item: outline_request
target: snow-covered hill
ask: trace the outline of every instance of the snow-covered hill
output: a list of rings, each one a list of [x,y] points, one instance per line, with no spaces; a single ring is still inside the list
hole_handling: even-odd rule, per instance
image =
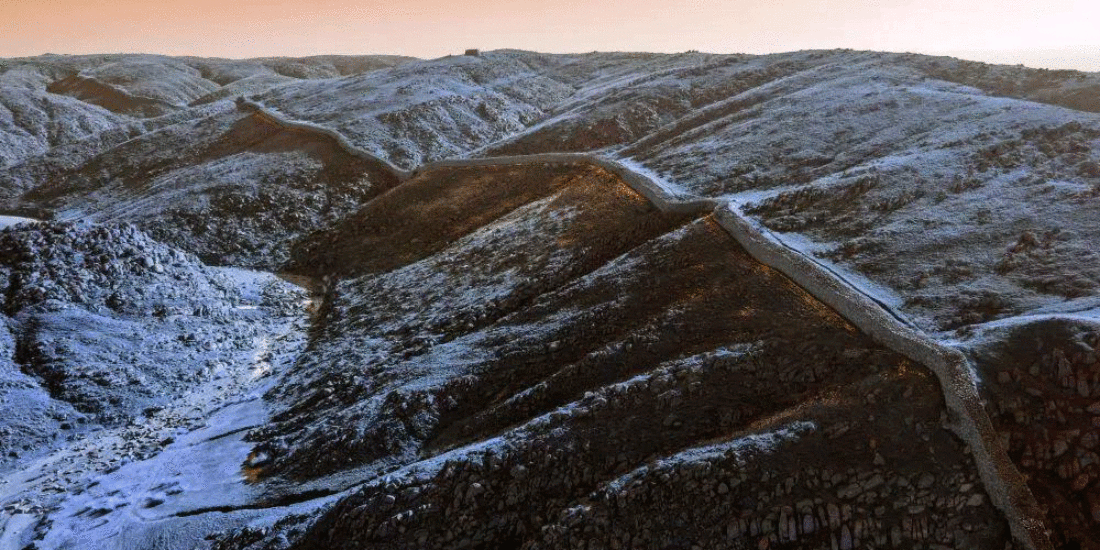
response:
[[[309,233],[332,224],[356,210],[363,202],[395,185],[397,180],[380,166],[350,155],[329,137],[289,131],[223,102],[208,106],[204,116],[139,136],[78,164],[56,171],[45,185],[39,185],[23,195],[23,201],[53,212],[56,218],[134,222],[160,240],[201,256],[209,264],[274,269],[286,262],[291,243]]]
[[[204,103],[225,95],[224,88],[235,94],[265,89],[275,83],[291,80],[355,74],[397,65],[410,59],[396,56],[325,56],[297,59],[232,60],[170,57],[149,55],[94,55],[72,56],[47,55],[38,57],[0,60],[0,167],[5,167],[44,153],[53,147],[92,137],[123,126],[131,136],[159,125],[154,122],[131,123],[133,118],[144,119],[184,110],[190,103]]]
[[[457,155],[520,131],[543,117],[548,110],[573,95],[573,87],[527,63],[524,55],[505,52],[491,52],[479,57],[459,56],[404,64],[393,69],[334,79],[290,83],[255,96],[256,100],[283,113],[290,118],[320,124],[340,131],[358,145],[404,168],[412,168],[424,162]]]
[[[45,89],[49,81],[48,77],[31,68],[19,66],[7,67],[0,65],[4,69],[0,76],[0,160],[0,167],[6,167],[28,158],[46,153],[50,148],[93,136],[115,128],[124,122],[121,117],[102,108],[65,96],[47,93]]]
[[[20,205],[28,214],[85,203],[88,191],[110,186],[121,177],[162,181],[173,189],[194,188],[189,182],[209,171],[203,160],[173,159],[169,174],[160,166],[166,151],[207,147],[197,121],[234,119],[218,101],[245,95],[285,117],[337,130],[357,147],[405,169],[446,157],[598,151],[629,159],[689,193],[738,201],[772,228],[880,286],[927,329],[944,330],[1031,311],[1041,311],[1096,294],[1099,274],[1091,269],[1090,243],[1095,240],[1091,197],[1100,181],[1096,158],[1100,116],[1093,114],[1100,75],[995,66],[924,56],[836,50],[758,56],[697,54],[607,54],[547,55],[511,50],[417,62],[379,57],[250,60],[238,62],[146,56],[62,58],[10,66],[8,79],[33,69],[101,83],[130,98],[145,98],[170,107],[173,114],[135,123],[46,92],[51,99],[89,112],[59,117],[80,127],[48,139],[19,138],[21,148],[8,154],[23,161],[0,177],[0,185],[13,196],[45,183],[50,189],[31,191]],[[222,174],[254,171],[246,158],[227,157],[214,170]],[[141,221],[160,212],[114,207],[115,219]],[[1026,262],[1016,249],[1045,239],[1047,251]],[[56,194],[75,184],[75,198],[66,200]],[[270,172],[243,177],[252,182],[276,176]],[[59,201],[42,203],[43,192]]]
[[[1100,248],[1100,74],[979,64],[941,57],[842,50],[753,55],[603,53],[555,55],[503,50],[429,60],[369,55],[229,60],[137,55],[61,56],[0,60],[0,225],[38,218],[0,231],[0,399],[13,412],[0,422],[0,548],[215,548],[221,550],[356,548],[1100,548],[1096,415],[1100,408]],[[902,326],[967,356],[975,414],[996,436],[978,442],[962,427],[949,385],[907,350],[877,341],[821,300],[739,245],[710,210],[716,204],[744,214],[758,236],[802,255],[853,295],[868,296]],[[974,445],[993,446],[1019,484],[995,483]],[[688,206],[662,209],[631,178],[655,182]],[[276,271],[319,293],[313,305]],[[1022,518],[1005,500],[1042,512]],[[598,164],[560,152],[599,154]]]

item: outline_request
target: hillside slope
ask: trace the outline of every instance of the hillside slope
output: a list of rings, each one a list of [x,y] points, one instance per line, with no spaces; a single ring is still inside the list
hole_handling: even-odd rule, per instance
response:
[[[338,131],[358,148],[405,169],[444,157],[594,151],[620,157],[654,173],[684,193],[737,201],[767,226],[844,269],[864,276],[927,330],[947,331],[1027,312],[1088,309],[1100,283],[1090,245],[1093,239],[1100,121],[1087,99],[1100,82],[1094,74],[992,66],[924,56],[838,50],[755,56],[694,54],[603,54],[549,55],[511,51],[403,63],[395,67],[364,72],[349,60],[302,60],[298,71],[288,68],[289,60],[265,60],[236,65],[186,59],[165,61],[150,73],[147,60],[113,61],[107,68],[81,69],[87,76],[135,67],[128,90],[178,103],[200,92],[164,71],[195,72],[224,87],[195,101],[205,107],[188,109],[100,139],[59,146],[8,170],[6,188],[16,195],[44,182],[71,181],[74,163],[87,177],[110,178],[111,170],[89,174],[87,167],[125,154],[128,177],[159,178],[132,167],[161,161],[118,141],[184,121],[202,120],[225,109],[216,99],[246,92],[278,115]],[[42,202],[37,191],[20,203],[25,212],[57,211],[60,202]],[[157,92],[160,81],[176,82],[173,93]],[[78,191],[69,204],[86,200]]]
[[[603,53],[555,55],[503,50],[429,60],[370,55],[226,60],[139,55],[55,56],[0,61],[0,226],[44,218],[0,231],[0,399],[14,411],[0,425],[0,548],[209,548],[223,550],[354,548],[1099,548],[1098,370],[1100,139],[1100,75],[978,64],[948,58],[842,50],[753,55]],[[729,226],[731,216],[757,239],[800,259],[793,272]],[[876,315],[853,315],[848,298],[870,304]],[[312,297],[274,276],[276,272],[318,294]]]
[[[357,209],[361,204],[397,183],[381,166],[350,155],[329,137],[283,129],[229,105],[211,106],[212,114],[146,134],[52,175],[50,181],[23,194],[21,201],[52,212],[59,218],[132,222],[164,241],[200,256],[206,263],[274,269],[286,262],[290,246],[297,238],[336,222]]]
[[[354,274],[335,285],[309,355],[291,369],[270,397],[280,406],[272,424],[249,434],[263,458],[256,475],[314,485],[362,483],[313,525],[276,528],[297,548],[558,547],[579,545],[755,547],[763,541],[807,547],[932,543],[993,548],[1007,541],[1003,520],[990,507],[961,444],[941,426],[942,398],[932,375],[880,347],[777,273],[751,259],[713,220],[663,214],[609,173],[582,164],[430,170],[369,204],[362,217],[375,223],[334,229],[335,243],[345,236],[363,248],[342,250]],[[265,547],[240,534],[220,548]],[[920,506],[926,527],[913,530],[907,508]],[[914,407],[898,411],[888,405],[903,395]],[[420,215],[404,216],[396,205],[419,209]]]
[[[158,118],[175,113],[167,120],[179,120],[181,112],[186,119],[187,106],[254,91],[263,90],[281,82],[361,73],[397,65],[411,59],[394,56],[323,56],[299,59],[278,58],[250,60],[234,60],[115,54],[107,55],[60,56],[56,55],[0,60],[0,169],[48,152],[52,148],[92,138],[107,142],[100,147],[115,145],[128,138],[165,125]],[[101,134],[119,132],[126,135],[122,140]]]

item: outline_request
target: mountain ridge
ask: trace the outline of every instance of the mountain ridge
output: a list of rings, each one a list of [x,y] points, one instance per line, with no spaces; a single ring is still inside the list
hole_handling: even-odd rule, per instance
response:
[[[227,451],[209,455],[218,481],[187,472],[173,485],[141,477],[205,450],[184,427],[115,471],[86,470],[103,488],[15,505],[33,486],[8,477],[4,533],[51,547],[91,547],[115,532],[141,548],[168,530],[215,548],[426,547],[703,546],[853,547],[891,543],[1043,548],[1089,544],[1096,506],[1087,496],[1096,474],[1086,427],[1095,396],[1096,278],[1089,268],[1100,117],[1049,102],[1092,108],[1093,75],[977,65],[943,58],[835,50],[759,56],[618,54],[550,55],[510,50],[440,59],[315,80],[282,80],[234,103],[224,97],[149,119],[123,113],[120,137],[66,139],[5,169],[0,184],[18,209],[101,223],[133,222],[172,249],[201,254],[206,263],[308,273],[324,297],[310,328],[286,329],[295,294],[268,290],[261,305],[241,274],[212,302],[273,315],[253,330],[261,346],[247,366],[276,384],[235,379],[230,391],[267,393],[241,402],[258,423],[214,438]],[[62,348],[38,357],[25,351],[45,322],[115,314],[67,293],[5,319],[0,357],[30,376],[72,368]],[[80,261],[68,242],[84,230],[53,223],[9,230],[64,265]],[[180,277],[167,252],[147,261],[124,246],[106,251],[124,265]],[[202,322],[163,305],[156,290],[135,302],[185,328]],[[172,84],[142,56],[132,74],[148,90]],[[18,262],[0,267],[8,289],[32,289]],[[1040,352],[997,361],[1031,331]],[[111,418],[88,418],[92,441],[107,441]],[[228,531],[212,535],[200,522],[224,513]],[[114,284],[101,276],[78,288],[86,296]],[[815,453],[822,457],[805,474],[791,459]],[[189,398],[173,388],[163,399],[186,408]],[[1054,427],[1034,416],[1045,407],[1059,416]],[[271,339],[304,344],[264,353]],[[194,208],[188,217],[159,210],[172,204]],[[250,346],[232,336],[226,349],[245,354]],[[124,293],[105,306],[128,312]],[[333,191],[349,184],[363,193],[342,197]],[[41,447],[48,456],[66,446],[57,440]],[[240,110],[251,101],[276,111]]]

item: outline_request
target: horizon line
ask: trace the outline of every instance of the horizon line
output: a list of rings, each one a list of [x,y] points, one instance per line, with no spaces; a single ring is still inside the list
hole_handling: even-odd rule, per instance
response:
[[[1087,73],[1100,72],[1100,59],[1086,55],[1100,53],[1100,45],[1080,45],[1044,48],[1014,48],[958,49],[915,51],[861,49],[849,47],[826,47],[760,52],[747,51],[733,52],[717,52],[694,49],[673,51],[616,50],[561,51],[543,51],[512,47],[505,47],[483,50],[474,46],[436,57],[423,57],[397,53],[313,53],[301,55],[275,54],[241,57],[184,53],[165,53],[153,51],[104,51],[77,53],[46,52],[30,55],[0,56],[0,60],[15,60],[51,57],[138,56],[148,56],[236,61],[256,61],[282,59],[288,60],[333,57],[359,57],[402,58],[412,61],[430,61],[463,56],[466,49],[479,49],[482,54],[500,52],[518,52],[557,56],[604,54],[638,54],[671,55],[697,54],[721,56],[741,55],[759,57],[808,52],[825,52],[848,51],[855,53],[873,53],[903,55],[918,55],[930,57],[944,57],[999,66],[1022,67],[1039,70],[1066,70]],[[1058,59],[1059,54],[1076,53],[1081,59]]]

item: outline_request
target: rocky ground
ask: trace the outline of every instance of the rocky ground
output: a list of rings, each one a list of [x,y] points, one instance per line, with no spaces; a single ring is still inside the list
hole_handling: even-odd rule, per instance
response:
[[[244,60],[210,59],[118,54],[114,55],[54,55],[0,60],[0,103],[9,116],[0,117],[0,166],[12,166],[62,146],[68,146],[83,141],[118,143],[105,135],[124,133],[132,137],[178,118],[169,115],[187,110],[189,106],[207,103],[224,94],[225,87],[240,92],[267,88],[262,85],[300,79],[325,78],[362,73],[399,64],[410,59],[396,56],[323,56],[299,59],[279,58]]]
[[[361,273],[334,286],[313,348],[270,396],[283,407],[271,424],[248,434],[266,458],[256,474],[313,483],[357,477],[365,482],[318,519],[290,518],[220,539],[217,548],[383,548],[544,547],[655,548],[943,546],[1004,547],[1009,540],[1003,520],[989,505],[964,444],[948,432],[940,389],[930,373],[883,349],[775,272],[756,263],[712,220],[663,215],[607,173],[583,166],[435,170],[406,183],[402,191],[430,194],[414,204],[444,204],[465,215],[442,227],[467,228],[464,235],[428,231],[434,217],[408,217],[413,226],[361,230],[375,243],[400,242],[404,252],[358,265]],[[526,193],[550,183],[550,194],[487,217],[479,191]],[[410,244],[399,235],[425,225],[424,240]]]
[[[940,385],[927,369],[875,342],[792,282],[747,254],[707,213],[665,214],[612,173],[588,163],[515,160],[495,166],[424,167],[436,160],[556,152],[597,152],[653,179],[671,195],[729,201],[776,238],[814,257],[934,337],[969,354],[989,418],[1041,507],[1055,548],[1096,548],[1097,321],[1100,281],[1095,246],[1100,153],[1099,75],[998,66],[925,56],[837,50],[765,55],[603,53],[556,55],[506,50],[431,60],[370,56],[225,60],[136,55],[46,56],[0,62],[0,228],[0,263],[0,458],[0,548],[216,548],[220,550],[309,548],[1017,548],[966,443],[955,435]],[[245,99],[270,110],[270,117],[245,108]]]
[[[38,537],[49,531],[49,512],[100,483],[94,478],[153,458],[184,434],[207,425],[213,412],[242,397],[273,359],[273,340],[304,319],[303,290],[265,274],[206,267],[193,256],[155,241],[131,225],[94,225],[53,222],[17,225],[0,231],[0,283],[3,289],[0,343],[0,396],[8,413],[0,421],[0,466],[6,474],[0,485],[0,504],[5,524],[28,518]],[[4,532],[5,544],[31,540],[12,528]],[[129,494],[111,503],[110,510],[128,505]]]
[[[57,56],[3,61],[0,73],[13,122],[0,131],[0,155],[11,159],[0,175],[0,196],[11,197],[9,214],[57,215],[132,222],[212,263],[273,269],[288,258],[286,250],[269,242],[286,242],[335,223],[391,182],[301,133],[275,135],[243,118],[230,101],[244,95],[284,115],[341,132],[354,145],[404,169],[443,158],[590,150],[627,159],[689,194],[738,200],[750,214],[815,254],[878,285],[923,329],[942,332],[1051,307],[1077,308],[1096,297],[1100,275],[1091,270],[1100,141],[1096,74],[996,66],[939,57],[840,50],[765,55],[600,53],[560,55],[506,50],[430,61],[375,56],[231,61],[149,56]],[[119,108],[107,96],[155,103],[157,112]],[[101,92],[75,91],[73,80],[96,83]],[[364,182],[350,175],[370,172]]]
[[[1100,477],[1100,405],[1096,399],[1100,389],[1100,362],[1096,356],[1100,343],[1100,326],[1095,321],[1057,317],[1028,323],[995,328],[976,354],[988,395],[987,407],[1013,459],[1030,478],[1029,486],[1045,508],[1052,523],[1056,544],[1068,548],[1100,548],[1100,495],[1097,484]]]
[[[50,210],[56,218],[98,221],[126,220],[141,227],[157,239],[195,254],[208,264],[273,270],[288,260],[290,244],[302,236],[332,224],[356,210],[363,203],[396,184],[396,179],[378,166],[346,153],[331,138],[286,130],[230,105],[223,105],[205,117],[138,137],[109,151],[53,174],[47,183],[27,192],[22,200]]]

